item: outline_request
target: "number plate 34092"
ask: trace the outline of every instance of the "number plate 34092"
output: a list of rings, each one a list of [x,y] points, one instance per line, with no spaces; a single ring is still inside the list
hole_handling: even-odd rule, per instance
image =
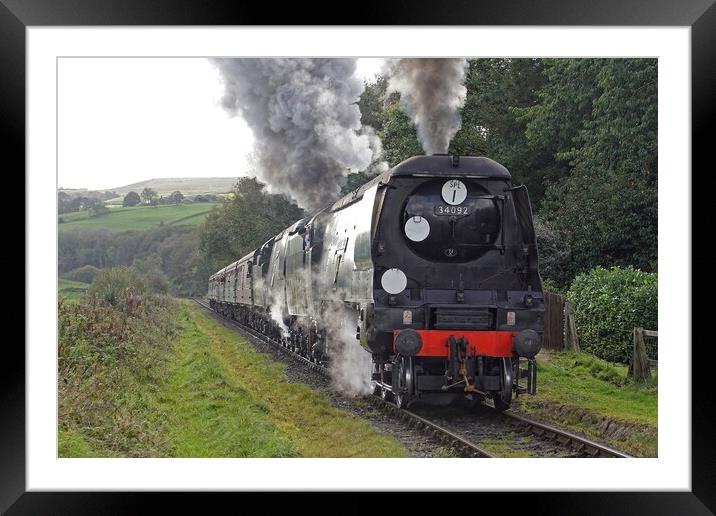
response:
[[[463,216],[467,215],[471,213],[471,207],[467,206],[436,205],[434,208],[434,214],[442,216]]]

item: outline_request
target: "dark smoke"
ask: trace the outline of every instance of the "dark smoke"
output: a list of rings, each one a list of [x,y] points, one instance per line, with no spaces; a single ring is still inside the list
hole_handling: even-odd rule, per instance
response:
[[[384,165],[375,163],[381,154],[380,141],[370,127],[361,128],[361,115],[357,102],[364,88],[362,81],[354,75],[357,59],[250,58],[242,59],[211,59],[223,76],[225,88],[222,104],[231,114],[239,114],[252,129],[255,139],[256,172],[260,179],[268,183],[272,190],[287,193],[295,199],[299,205],[309,210],[319,209],[338,198],[343,178],[347,173],[365,170],[372,164],[379,168]]]
[[[386,64],[386,72],[389,77],[389,92],[400,92],[400,105],[404,112],[410,117],[417,127],[418,137],[426,154],[447,153],[450,142],[461,126],[460,110],[464,104],[466,93],[464,82],[468,60],[461,58],[404,58],[388,60]]]

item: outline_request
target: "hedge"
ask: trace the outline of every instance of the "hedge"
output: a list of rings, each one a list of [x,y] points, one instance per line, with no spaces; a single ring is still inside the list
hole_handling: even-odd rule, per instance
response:
[[[582,350],[603,359],[613,362],[629,363],[632,353],[632,331],[635,326],[657,331],[658,317],[658,282],[656,273],[646,273],[631,267],[606,269],[599,267],[575,277],[566,296],[574,305],[577,330]],[[656,340],[648,339],[647,347],[651,354],[656,354]]]

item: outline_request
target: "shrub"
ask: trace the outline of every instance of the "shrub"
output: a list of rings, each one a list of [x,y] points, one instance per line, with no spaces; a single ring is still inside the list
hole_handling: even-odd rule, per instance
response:
[[[97,275],[102,270],[98,268],[91,265],[86,265],[75,269],[71,271],[64,276],[67,279],[80,282],[87,283],[92,283]]]
[[[152,293],[161,294],[168,294],[170,287],[170,283],[163,271],[162,260],[161,256],[154,254],[141,258],[136,258],[132,266],[132,270],[137,273],[148,291]]]
[[[576,277],[567,294],[568,299],[573,302],[575,309],[575,320],[582,350],[601,358],[613,362],[629,363],[632,353],[632,331],[635,326],[656,330],[658,322],[658,289],[657,274],[642,272],[631,267],[606,269],[598,267]]]
[[[90,286],[87,293],[89,298],[98,303],[109,305],[128,311],[133,311],[144,293],[146,289],[144,283],[134,271],[125,267],[114,267],[114,268],[103,270],[98,274]]]

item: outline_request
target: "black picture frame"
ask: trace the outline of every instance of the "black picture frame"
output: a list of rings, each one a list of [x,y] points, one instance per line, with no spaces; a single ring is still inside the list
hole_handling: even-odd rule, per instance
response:
[[[708,129],[715,117],[714,98],[716,91],[716,7],[713,0],[554,0],[538,2],[533,0],[493,1],[389,2],[365,1],[351,10],[342,5],[328,11],[293,2],[286,5],[263,2],[172,0],[0,0],[0,53],[3,72],[0,81],[0,125],[4,130],[3,158],[17,174],[25,170],[25,29],[29,26],[186,25],[281,25],[285,24],[376,25],[423,25],[686,26],[691,28],[692,118],[692,167],[707,163]],[[687,350],[691,339],[692,373],[692,492],[478,493],[481,507],[496,506],[484,503],[486,497],[513,510],[524,509],[531,513],[608,514],[712,514],[716,509],[716,461],[710,423],[715,406],[710,387],[709,341],[691,338],[690,328],[684,328],[684,341],[677,344]],[[186,509],[186,499],[181,496],[170,499],[169,494],[26,492],[25,419],[25,355],[23,347],[6,345],[3,350],[0,401],[0,510],[12,514],[86,514],[139,512],[147,509],[147,498],[161,498],[161,504],[180,504]],[[353,510],[373,510],[371,501],[354,496]],[[708,229],[693,215],[692,235],[708,235]],[[331,19],[316,19],[316,12],[329,12]],[[31,311],[32,298],[24,306]],[[207,494],[202,494],[199,501],[203,504]],[[692,258],[692,267],[701,262]],[[249,502],[242,493],[242,504]]]

